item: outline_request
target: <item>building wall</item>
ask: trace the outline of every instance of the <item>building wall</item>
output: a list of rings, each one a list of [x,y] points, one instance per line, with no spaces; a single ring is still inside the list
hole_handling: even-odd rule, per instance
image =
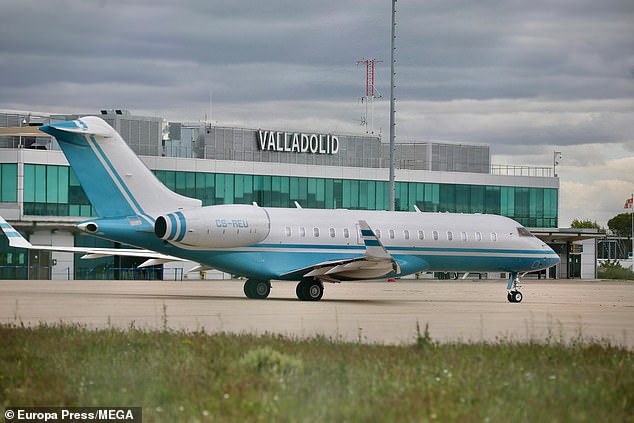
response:
[[[47,228],[34,230],[30,235],[30,242],[35,245],[56,246],[74,247],[74,236],[71,231]],[[45,253],[50,255],[50,275],[51,279],[62,279],[66,280],[74,277],[74,254],[70,253],[53,251]],[[32,265],[37,265],[40,263],[29,263]]]
[[[597,239],[589,239],[578,242],[583,246],[583,250],[581,256],[581,279],[592,279],[597,277]]]
[[[126,110],[115,109],[117,110],[102,110],[100,117],[113,127],[117,131],[136,154],[141,155],[146,155],[161,156],[163,151],[162,142],[163,119],[158,117],[147,117],[132,115]]]
[[[290,140],[297,132],[286,132],[241,128],[205,126],[204,135],[196,144],[193,150],[196,158],[234,161],[249,161],[265,163],[282,163],[340,167],[379,168],[389,168],[389,144],[382,142],[380,137],[369,135],[331,134],[319,134],[325,136],[337,136],[339,149],[336,154],[315,154],[261,149],[260,132],[267,133],[273,132],[283,140]],[[434,141],[410,143],[400,142],[396,144],[396,167],[402,169],[481,173],[490,173],[490,147],[484,144],[465,144]],[[170,129],[170,135],[175,137],[179,135]]]
[[[141,157],[168,188],[187,196],[201,199],[205,205],[257,202],[260,206],[293,207],[295,201],[309,208],[336,208],[384,210],[389,208],[389,190],[386,169],[374,169],[228,161]],[[398,172],[395,194],[397,210],[412,211],[415,205],[423,211],[501,214],[512,218],[529,227],[557,227],[558,188],[556,179],[406,170]],[[0,203],[0,209],[21,207],[21,218],[34,221],[45,216],[86,217],[94,214],[90,203],[61,152],[57,151],[20,150],[16,170],[13,163],[1,163],[6,160],[16,160],[16,150],[0,150],[0,172],[6,172],[6,178],[15,182],[7,182],[2,179],[0,183],[17,189],[16,200],[21,189],[21,202]],[[7,198],[14,199],[13,194],[7,194]]]

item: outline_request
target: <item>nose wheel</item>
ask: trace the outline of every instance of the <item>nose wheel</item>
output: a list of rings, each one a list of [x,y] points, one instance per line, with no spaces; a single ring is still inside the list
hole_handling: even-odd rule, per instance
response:
[[[521,288],[520,281],[520,276],[515,272],[511,272],[509,276],[507,287],[507,300],[512,303],[520,303],[523,298],[523,294],[518,290]]]
[[[507,295],[507,297],[508,301],[514,303],[518,303],[522,301],[523,297],[522,293],[520,291],[514,290],[515,291],[510,291]]]

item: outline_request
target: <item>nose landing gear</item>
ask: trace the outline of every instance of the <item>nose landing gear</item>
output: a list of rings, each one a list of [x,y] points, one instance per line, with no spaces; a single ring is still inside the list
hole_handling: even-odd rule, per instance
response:
[[[507,301],[514,303],[520,303],[523,298],[523,294],[519,290],[521,287],[520,282],[520,277],[517,272],[511,272],[509,276],[507,287]]]

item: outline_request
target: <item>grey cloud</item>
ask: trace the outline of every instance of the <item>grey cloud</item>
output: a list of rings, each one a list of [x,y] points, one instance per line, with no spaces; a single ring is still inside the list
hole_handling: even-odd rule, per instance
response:
[[[0,105],[32,104],[57,109],[82,104],[126,103],[129,108],[182,114],[204,106],[211,90],[216,101],[228,104],[257,104],[273,100],[330,102],[334,118],[358,113],[355,102],[363,93],[363,71],[354,65],[357,59],[374,56],[384,61],[377,68],[377,87],[386,100],[389,94],[389,61],[390,3],[383,1],[319,2],[273,1],[267,2],[171,1],[110,1],[62,0],[42,2],[27,0],[3,3],[0,15]],[[496,0],[444,2],[399,0],[398,4],[397,53],[397,115],[400,133],[409,137],[456,137],[507,145],[533,140],[545,144],[620,140],[628,127],[618,115],[616,129],[610,126],[608,115],[586,123],[552,122],[541,115],[535,123],[505,116],[491,116],[484,125],[469,118],[471,107],[451,119],[425,116],[428,112],[463,99],[480,100],[479,108],[496,99],[523,100],[516,112],[541,100],[568,104],[559,113],[581,100],[634,99],[634,7],[630,1],[521,2]],[[387,127],[386,101],[377,104],[377,126]],[[418,101],[431,101],[426,110],[406,109]],[[283,102],[278,113],[285,114]],[[622,106],[617,113],[628,112]]]

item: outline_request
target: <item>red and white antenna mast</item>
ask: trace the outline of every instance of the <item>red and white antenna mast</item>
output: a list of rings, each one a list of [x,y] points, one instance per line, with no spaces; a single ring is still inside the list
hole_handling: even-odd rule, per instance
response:
[[[366,76],[365,96],[362,98],[362,102],[365,103],[365,114],[362,120],[362,125],[366,126],[366,133],[370,134],[374,134],[374,100],[381,97],[380,95],[376,96],[377,90],[375,90],[375,64],[383,62],[381,60],[371,59],[365,59],[357,61],[357,65],[364,64],[366,69],[365,77]]]

